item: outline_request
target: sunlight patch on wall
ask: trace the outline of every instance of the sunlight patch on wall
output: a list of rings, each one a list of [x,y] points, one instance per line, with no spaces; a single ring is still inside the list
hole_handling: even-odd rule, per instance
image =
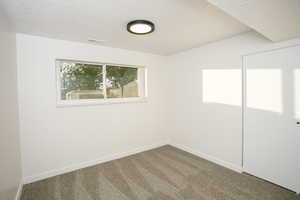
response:
[[[294,93],[295,101],[294,99],[295,105],[295,118],[299,120],[300,120],[300,69],[296,69],[294,72]]]
[[[282,113],[283,109],[282,85],[282,73],[280,69],[248,69],[247,72],[247,100],[246,98],[248,108],[260,109],[262,110],[275,112]]]
[[[237,69],[208,69],[203,71],[203,103],[217,103],[230,105],[241,106],[242,102],[242,77],[241,70]]]

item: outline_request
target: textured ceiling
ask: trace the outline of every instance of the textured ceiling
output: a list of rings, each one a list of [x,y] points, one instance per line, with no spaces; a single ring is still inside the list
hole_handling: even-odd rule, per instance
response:
[[[96,0],[1,0],[0,4],[13,23],[17,32],[60,39],[85,42],[89,39],[107,40],[98,44],[102,45],[152,53],[156,54],[167,55],[198,46],[210,42],[227,38],[251,30],[248,27],[242,24],[216,7],[203,0]],[[129,34],[126,30],[126,24],[130,21],[137,19],[147,19],[153,21],[156,25],[156,31],[150,35],[140,36]]]

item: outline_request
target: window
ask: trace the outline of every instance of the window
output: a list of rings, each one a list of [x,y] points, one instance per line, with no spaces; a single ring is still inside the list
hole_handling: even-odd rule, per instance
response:
[[[79,105],[90,104],[113,103],[128,102],[145,100],[146,94],[146,69],[143,67],[121,65],[113,64],[97,63],[66,60],[56,60],[57,74],[58,105]]]

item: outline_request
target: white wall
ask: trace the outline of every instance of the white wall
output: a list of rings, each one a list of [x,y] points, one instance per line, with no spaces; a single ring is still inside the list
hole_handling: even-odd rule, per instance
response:
[[[17,38],[19,81],[20,113],[21,125],[21,137],[24,175],[26,182],[53,175],[62,171],[68,167],[83,166],[78,164],[100,159],[108,159],[113,155],[166,142],[166,130],[165,121],[166,109],[165,91],[167,87],[166,75],[167,69],[164,57],[124,50],[79,43],[18,34]],[[134,103],[56,108],[55,62],[56,58],[83,60],[123,64],[142,65],[148,67],[148,89],[149,97],[147,103]]]
[[[15,33],[11,30],[10,25],[1,11],[0,12],[0,58],[1,62],[0,71],[0,112],[1,110],[0,119],[0,199],[11,200],[15,198],[22,178],[21,171],[20,144],[19,137],[18,103],[17,100],[17,76],[16,53],[16,42]]]
[[[242,165],[242,74],[241,70],[242,64],[241,56],[245,54],[292,45],[300,43],[300,39],[293,40],[282,43],[272,43],[253,31],[230,39],[220,41],[171,56],[165,57],[124,50],[26,35],[18,34],[17,39],[19,79],[19,86],[22,152],[24,176],[26,182],[32,181],[49,176],[81,166],[80,163],[90,164],[93,160],[109,159],[113,155],[122,155],[126,152],[162,144],[170,139],[171,143],[213,160],[233,169],[240,170]],[[149,98],[147,103],[120,104],[61,108],[56,108],[55,68],[54,63],[55,58],[59,58],[118,63],[123,64],[146,65],[149,70]]]
[[[169,57],[168,60],[170,67],[174,73],[169,75],[173,78],[174,89],[172,99],[174,99],[173,108],[173,126],[173,134],[169,135],[172,143],[191,151],[196,152],[200,155],[216,161],[233,169],[240,170],[242,165],[242,70],[242,55],[259,51],[267,50],[296,44],[300,44],[300,39],[293,40],[282,43],[273,43],[267,40],[260,35],[254,32],[249,32],[229,39],[216,42]]]

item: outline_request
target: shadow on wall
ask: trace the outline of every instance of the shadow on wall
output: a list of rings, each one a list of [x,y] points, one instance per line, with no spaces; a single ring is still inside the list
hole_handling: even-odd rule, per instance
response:
[[[247,83],[247,95],[246,100],[247,108],[272,112],[277,115],[281,114],[282,115],[286,114],[294,116],[295,120],[300,119],[300,69],[294,69],[291,71],[288,69],[272,69],[269,68],[265,69],[260,68],[256,69],[248,69],[246,77]],[[203,88],[202,93],[202,99],[203,103],[207,103],[222,104],[232,106],[242,106],[242,88],[241,84],[242,80],[242,71],[238,69],[202,69],[202,84]],[[287,90],[294,90],[292,91],[285,91]]]
[[[185,75],[186,79],[184,84],[180,84],[176,85],[178,95],[187,99],[188,103],[183,106],[178,100],[177,107],[182,115],[174,116],[183,123],[176,124],[177,132],[190,135],[187,137],[178,137],[183,144],[189,144],[190,147],[238,165],[241,165],[242,150],[242,83],[242,70],[234,68],[215,67],[211,66],[206,68],[197,66],[192,66],[190,71]],[[248,93],[247,100],[247,110],[248,114],[257,116],[256,126],[263,126],[266,118],[273,125],[274,129],[282,129],[281,125],[283,120],[289,121],[293,115],[295,120],[300,119],[300,91],[300,76],[300,69],[294,69],[290,72],[288,69],[270,68],[258,68],[247,70]],[[287,93],[292,95],[287,98]],[[252,121],[247,124],[251,125]],[[287,89],[292,91],[286,91]]]
[[[300,118],[300,69],[288,67],[276,68],[269,67],[265,68],[257,67],[259,68],[248,68],[246,74],[246,116],[245,129],[248,134],[245,135],[245,140],[252,144],[251,146],[244,146],[249,152],[256,152],[258,148],[264,156],[263,157],[268,166],[274,166],[278,165],[278,158],[284,163],[290,163],[291,157],[294,153],[295,149],[294,135],[298,132],[296,123]],[[214,116],[208,117],[203,124],[204,127],[213,122],[217,122],[215,127],[206,129],[212,131],[219,131],[222,136],[220,139],[225,142],[228,147],[230,146],[230,135],[223,135],[224,130],[228,132],[235,126],[227,124],[228,120],[224,117],[226,113],[233,114],[237,112],[241,113],[242,97],[242,90],[241,86],[242,78],[242,71],[237,69],[202,69],[202,101],[204,105],[204,111],[214,113]],[[277,171],[271,172],[279,168],[274,168],[269,170],[271,178]],[[270,141],[270,145],[265,145],[265,141]],[[248,168],[254,161],[247,164]],[[298,181],[294,180],[295,184]],[[283,145],[278,146],[279,143]],[[271,152],[277,152],[276,154]]]
[[[0,191],[0,199],[3,200],[10,199],[14,199],[16,195],[16,191],[18,190],[17,186],[16,188],[9,189]]]
[[[174,141],[186,146],[199,152],[229,163],[238,167],[242,164],[241,158],[242,140],[241,132],[242,130],[241,88],[241,70],[237,69],[208,67],[206,68],[195,65],[190,65],[188,70],[184,71],[184,82],[176,82],[176,96],[175,100],[177,105],[176,110],[181,115],[175,115],[175,120],[181,123],[176,123],[176,133],[173,137]]]

